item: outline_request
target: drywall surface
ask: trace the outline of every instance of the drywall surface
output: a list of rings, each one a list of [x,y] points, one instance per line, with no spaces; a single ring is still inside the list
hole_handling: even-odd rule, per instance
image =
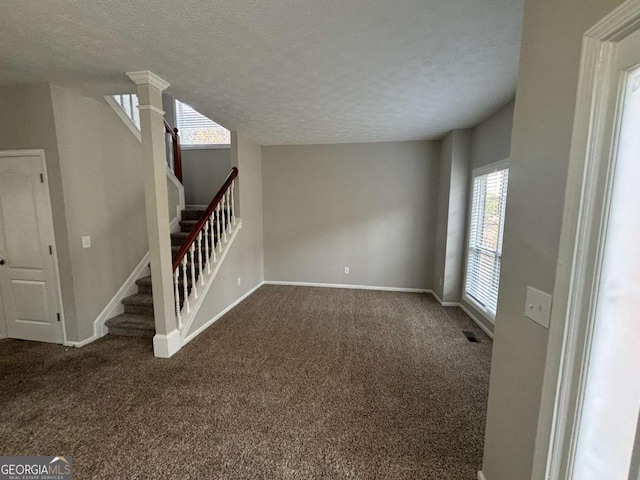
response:
[[[146,227],[144,191],[140,143],[102,98],[97,99],[85,97],[71,90],[57,86],[51,86],[53,108],[60,158],[60,167],[66,210],[67,230],[77,314],[77,337],[70,340],[83,340],[93,336],[93,322],[129,276],[148,250]],[[82,236],[91,236],[91,247],[83,249]]]
[[[190,329],[192,333],[258,285],[264,280],[263,217],[262,186],[262,148],[240,133],[232,132],[232,164],[238,168],[239,173],[236,186],[236,211],[242,219],[243,227],[239,232]],[[238,278],[242,280],[238,286]]]
[[[449,193],[451,178],[451,162],[453,150],[453,135],[451,131],[441,140],[440,155],[440,163],[438,177],[438,189],[434,253],[434,276],[432,289],[441,300],[444,298],[444,279],[447,239],[447,234],[449,210]]]
[[[447,244],[445,259],[443,290],[443,302],[456,302],[460,299],[462,291],[462,277],[467,214],[469,171],[470,147],[470,130],[453,130],[452,135],[452,155],[450,161],[450,175],[448,209]]]
[[[484,120],[479,124],[473,128],[471,136],[471,169],[478,168],[509,157],[510,155],[515,101],[512,101]]]
[[[65,203],[60,168],[60,164],[50,87],[48,83],[35,85],[0,87],[0,150],[43,149],[45,153],[51,200],[58,261],[64,311],[66,332],[69,340],[77,340],[78,331],[72,273],[65,214]]]
[[[183,182],[185,189],[185,197],[187,205],[208,205],[220,188],[229,174],[231,169],[231,148],[214,149],[182,149]]]
[[[436,206],[438,191],[439,143],[419,141],[360,144],[277,146],[263,147],[264,230],[265,246],[265,276],[266,280],[346,284],[423,289],[432,288]],[[345,276],[344,267],[349,267],[350,273]]]
[[[440,299],[444,302],[456,303],[460,300],[462,285],[463,262],[465,249],[466,217],[468,198],[468,191],[471,130],[455,130],[448,133],[442,141],[442,145],[440,157],[439,192],[438,196],[434,278],[434,290]]]
[[[526,4],[520,69],[515,108],[501,280],[494,343],[483,468],[487,480],[530,480],[547,347],[548,331],[524,316],[526,291],[528,285],[548,293],[553,293],[578,78],[583,33],[620,4],[620,0],[564,0],[528,0]]]

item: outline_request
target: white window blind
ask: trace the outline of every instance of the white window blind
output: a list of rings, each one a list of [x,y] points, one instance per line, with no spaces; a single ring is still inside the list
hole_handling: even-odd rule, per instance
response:
[[[176,100],[175,104],[176,108],[176,121],[182,145],[230,145],[231,141],[230,136],[230,131],[221,126],[193,109],[189,106]]]
[[[467,265],[465,287],[465,294],[494,319],[497,307],[505,213],[508,179],[508,168],[503,168],[487,174],[475,176],[473,182],[473,187]]]

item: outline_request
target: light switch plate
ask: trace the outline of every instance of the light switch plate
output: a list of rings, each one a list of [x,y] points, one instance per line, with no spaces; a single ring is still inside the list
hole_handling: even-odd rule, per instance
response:
[[[527,295],[525,309],[525,316],[535,321],[535,322],[548,329],[550,324],[550,317],[552,301],[552,296],[546,293],[531,287],[527,287]]]
[[[83,248],[90,248],[91,246],[91,240],[90,236],[83,236],[82,239],[82,244]]]

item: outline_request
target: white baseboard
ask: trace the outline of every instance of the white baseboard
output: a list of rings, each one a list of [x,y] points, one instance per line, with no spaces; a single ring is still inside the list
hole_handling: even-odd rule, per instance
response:
[[[158,358],[169,358],[179,351],[182,346],[179,330],[176,329],[165,335],[155,333],[153,340],[154,356]]]
[[[477,480],[487,480],[485,476],[482,471],[478,471],[477,474]]]
[[[277,281],[264,281],[264,284],[271,285],[280,285],[299,286],[316,287],[329,288],[350,289],[374,290],[383,291],[406,292],[413,293],[431,293],[431,290],[425,289],[404,288],[392,287],[376,286],[360,285],[338,284],[303,282]]]
[[[493,340],[495,335],[468,309],[461,303],[457,302],[443,302],[437,294],[433,291],[430,292],[440,305],[444,307],[455,307],[459,308],[468,316],[469,316],[476,325],[483,330],[483,332]]]
[[[84,340],[80,341],[71,341],[67,340],[64,344],[66,346],[74,347],[75,348],[79,348],[89,344],[100,338],[105,335],[96,336],[94,333],[94,335]]]
[[[435,291],[431,291],[430,293],[431,293],[441,306],[448,307],[457,307],[461,305],[457,302],[445,302],[439,297]]]
[[[259,288],[267,282],[263,281],[247,292],[219,313],[196,330],[184,338],[182,344],[184,345],[188,343],[223,316],[252,294]]]
[[[133,294],[138,290],[135,281],[149,274],[149,253],[147,252],[131,274],[94,321],[93,326],[94,334],[90,337],[81,341],[67,341],[64,345],[76,347],[82,347],[104,336],[107,332],[105,324],[105,321],[124,312],[124,307],[121,302],[125,297]]]
[[[493,341],[494,338],[494,334],[469,310],[462,304],[458,304],[457,306],[479,326]]]

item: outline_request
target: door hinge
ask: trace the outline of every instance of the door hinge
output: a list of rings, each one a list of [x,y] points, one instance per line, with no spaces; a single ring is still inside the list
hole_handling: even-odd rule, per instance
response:
[[[44,178],[42,173],[40,173],[40,177],[41,183],[44,183]]]
[[[57,313],[57,321],[59,322],[61,321],[60,314],[61,313]]]
[[[49,245],[49,251],[50,255],[53,255],[53,250],[51,245]]]

